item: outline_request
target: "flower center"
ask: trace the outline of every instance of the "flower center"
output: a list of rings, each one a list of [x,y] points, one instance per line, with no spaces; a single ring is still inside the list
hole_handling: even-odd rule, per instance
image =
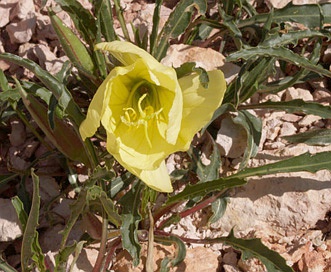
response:
[[[154,119],[158,120],[158,116],[162,111],[163,109],[160,104],[155,86],[146,81],[141,81],[134,85],[129,96],[127,106],[123,110],[123,114],[121,117],[121,121],[125,124],[130,127],[136,127],[143,126],[145,136],[149,146],[152,147],[152,146],[148,132],[148,126]]]

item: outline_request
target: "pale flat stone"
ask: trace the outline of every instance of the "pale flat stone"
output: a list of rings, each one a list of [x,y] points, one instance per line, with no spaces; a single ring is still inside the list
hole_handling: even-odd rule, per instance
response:
[[[296,115],[297,114],[293,114],[287,113],[289,114],[284,114],[281,118],[282,121],[288,122],[295,123],[302,119],[302,116]]]
[[[32,0],[19,0],[16,5],[14,9],[12,11],[10,15],[10,20],[17,18],[21,20],[23,20],[27,18],[29,18],[31,13],[34,14],[35,12],[35,8],[34,1]]]
[[[9,139],[12,146],[19,146],[23,144],[25,142],[26,138],[26,132],[25,127],[23,123],[20,119],[16,118],[10,121],[11,128],[11,132],[9,136]]]
[[[322,119],[320,116],[312,115],[307,115],[303,117],[298,123],[298,125],[302,127],[306,126],[310,126],[314,123]]]
[[[0,208],[1,206],[0,213],[0,241],[3,242],[13,241],[14,240],[22,235],[22,231],[21,228],[15,209],[12,204],[10,199],[4,199],[0,198]]]
[[[241,272],[241,271],[240,269],[233,266],[231,265],[225,264],[221,267],[223,268],[225,272]]]
[[[222,70],[226,79],[228,83],[232,81],[241,68],[231,63],[225,62],[225,57],[220,53],[210,48],[205,48],[194,46],[187,45],[183,44],[175,44],[171,45],[167,52],[167,56],[162,60],[162,63],[168,66],[178,67],[182,64],[188,62],[196,62],[196,65],[205,69],[208,71],[218,69]]]
[[[285,93],[285,101],[290,101],[294,99],[301,99],[305,101],[313,101],[313,97],[311,93],[307,90],[306,89],[290,87],[290,88],[287,89]]]
[[[19,44],[29,42],[34,32],[36,24],[36,18],[34,14],[33,13],[29,13],[29,17],[28,15],[24,20],[16,22],[14,22],[6,26],[6,29],[8,33],[11,43],[17,43]]]
[[[0,28],[5,26],[6,25],[10,22],[10,14],[12,10],[16,5],[18,1],[19,0],[1,0],[0,5],[0,12],[1,16],[0,17]]]
[[[217,134],[217,137],[215,141],[219,146],[221,155],[226,157],[233,158],[237,158],[241,156],[244,152],[247,144],[247,135],[245,130],[240,126],[236,124],[232,121],[230,117],[227,117],[222,120],[221,124],[220,129]]]
[[[313,95],[314,101],[321,103],[325,105],[330,105],[331,103],[331,93],[328,89],[324,88],[325,89],[318,89],[314,91],[312,95]]]
[[[194,271],[205,272],[216,271],[219,265],[218,258],[218,254],[212,251],[211,249],[199,246],[197,247],[188,249],[184,261],[174,268],[170,268],[170,272],[189,271],[196,272]],[[134,268],[132,264],[132,259],[126,251],[122,251],[116,255],[116,260],[112,268],[113,271],[122,272],[136,272],[145,271],[146,267],[145,266],[146,258],[147,244],[143,242],[141,253],[142,257],[138,266]],[[153,255],[154,263],[154,271],[160,271],[160,261],[167,257],[170,258],[175,255],[175,248],[172,246],[165,246],[154,242],[154,257]],[[84,271],[90,271],[89,269]]]
[[[235,233],[245,235],[251,231],[260,233],[265,237],[275,235],[284,235],[288,236],[296,233],[300,230],[313,228],[318,220],[324,217],[326,213],[331,207],[329,196],[331,192],[331,171],[323,170],[316,173],[316,174],[305,172],[279,174],[261,177],[250,178],[248,184],[240,189],[231,197],[224,215],[219,222],[212,224],[212,227],[227,232],[234,228]]]
[[[281,137],[295,134],[297,131],[297,129],[293,123],[288,122],[284,122],[281,127],[279,135]]]

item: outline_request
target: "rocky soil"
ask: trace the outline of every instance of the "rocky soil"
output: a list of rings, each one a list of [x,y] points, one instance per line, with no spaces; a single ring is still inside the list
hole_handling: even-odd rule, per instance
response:
[[[208,212],[200,213],[180,221],[178,225],[170,226],[168,230],[175,234],[191,238],[217,237],[228,234],[233,227],[236,236],[246,238],[258,237],[270,248],[280,253],[296,271],[311,272],[331,271],[331,171],[320,171],[314,174],[305,172],[264,176],[250,178],[247,185],[231,192],[227,209],[221,220],[208,226],[206,224]],[[52,28],[45,8],[40,10],[41,1],[25,0],[0,0],[0,52],[11,52],[33,60],[52,73],[56,73],[67,58],[64,54]],[[258,154],[249,164],[254,167],[309,152],[314,153],[331,150],[331,146],[309,146],[305,144],[290,144],[281,137],[314,129],[331,128],[331,120],[326,120],[317,116],[268,111],[251,112],[263,119],[263,133]],[[57,197],[61,189],[54,176],[66,178],[61,171],[60,162],[51,158],[43,161],[43,173],[41,180],[42,219],[40,223],[40,244],[47,256],[47,260],[51,263],[61,239],[60,232],[69,216],[69,204],[73,202],[73,198],[62,198],[57,200],[56,204],[49,205],[50,201]],[[240,253],[229,247],[221,244],[206,246],[191,244],[188,248],[186,260],[171,271],[223,271],[227,272],[246,271],[266,271],[263,266],[256,258],[246,261],[240,260]],[[17,118],[13,118],[7,131],[0,131],[0,172],[5,175],[8,171],[8,165],[17,170],[26,168],[32,160],[45,152],[45,146],[35,139],[27,127]],[[4,253],[8,262],[14,267],[19,264],[20,258],[21,229],[10,199],[17,191],[17,183],[10,183],[0,187],[0,252]],[[174,45],[163,62],[167,64],[177,66],[186,61],[195,61],[201,66],[209,70],[219,66],[224,72],[229,83],[240,69],[231,63],[226,63],[223,55],[211,49]],[[231,120],[230,116],[223,116],[217,140],[222,157],[222,171],[237,170],[246,144],[246,135]],[[272,95],[257,95],[252,98],[252,102],[261,102],[271,99],[275,101],[286,101],[298,98],[330,105],[331,101],[330,83],[326,78],[318,81],[308,82]],[[127,19],[137,25],[151,21],[153,6],[149,1],[138,1],[124,0]],[[92,271],[98,252],[97,246],[84,249],[77,263],[75,271]],[[117,254],[112,267],[113,271],[143,271],[143,262],[136,268],[132,268],[128,254],[122,251]],[[0,68],[9,74],[28,79],[34,76],[17,66],[0,61]],[[155,256],[157,270],[163,257],[174,254],[174,248],[156,245]],[[167,6],[162,9],[163,21],[167,18],[175,1],[166,1]],[[176,154],[168,159],[169,170],[177,167]],[[70,238],[75,239],[85,231],[78,225]],[[285,6],[289,1],[271,1],[267,4],[278,7]],[[73,24],[64,12],[59,12],[60,17],[69,25]],[[331,64],[331,53],[325,53],[325,62]],[[86,7],[90,6],[88,0],[80,0]],[[27,189],[31,191],[31,182],[27,180]],[[47,6],[54,6],[53,1],[48,1]],[[146,253],[146,244],[142,250]],[[51,209],[53,216],[49,217]]]

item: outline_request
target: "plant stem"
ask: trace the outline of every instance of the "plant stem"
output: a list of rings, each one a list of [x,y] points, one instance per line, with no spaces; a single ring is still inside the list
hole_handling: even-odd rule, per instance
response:
[[[149,218],[150,224],[148,236],[148,250],[146,262],[146,272],[153,272],[153,258],[154,240],[154,219],[151,210],[151,206],[149,201],[148,206]]]
[[[15,110],[20,119],[21,119],[26,127],[28,127],[35,136],[40,142],[43,145],[50,151],[53,151],[53,149],[43,138],[29,122],[22,111],[16,107]]]
[[[205,208],[215,201],[217,198],[221,196],[224,192],[225,191],[221,191],[216,194],[202,201],[193,207],[184,211],[180,213],[179,212],[179,217],[182,218],[186,217],[187,216]],[[163,228],[161,227],[165,225],[166,225],[171,218],[172,217],[170,217],[159,223],[158,228],[159,229]]]
[[[114,2],[116,13],[122,29],[123,31],[124,36],[127,41],[131,41],[130,38],[127,27],[126,28],[126,23],[124,18],[122,9],[120,5],[120,1],[118,0],[114,0]]]
[[[108,232],[107,230],[108,226],[108,219],[104,218],[107,216],[105,215],[103,216],[102,227],[102,234],[101,238],[100,247],[98,255],[94,268],[93,267],[93,272],[99,272],[103,271],[104,262],[104,258],[106,253],[106,248]]]
[[[114,254],[117,247],[120,245],[121,241],[121,237],[116,238],[114,241],[111,242],[112,244],[109,251],[108,251],[103,270],[104,272],[108,271],[107,268],[108,268]]]

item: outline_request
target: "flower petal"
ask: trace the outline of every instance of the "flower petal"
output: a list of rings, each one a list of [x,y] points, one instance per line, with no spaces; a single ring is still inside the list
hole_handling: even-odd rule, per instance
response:
[[[183,92],[183,115],[180,133],[177,144],[180,149],[184,151],[188,149],[193,138],[196,133],[211,119],[214,112],[221,104],[226,88],[226,82],[223,73],[219,70],[216,70],[208,72],[209,80],[208,88],[206,89],[200,84],[199,75],[195,75],[193,74],[179,79],[179,83]]]
[[[88,109],[88,110],[86,118],[81,124],[79,128],[79,131],[83,140],[94,135],[94,134],[100,125],[100,122],[104,106],[104,99],[106,99],[105,93],[106,93],[108,80],[105,80],[100,86],[97,91],[92,100]]]
[[[122,164],[126,164],[138,169],[152,170],[158,168],[161,162],[170,154],[176,151],[176,144],[181,126],[181,120],[183,107],[182,100],[182,92],[176,77],[174,79],[167,77],[149,69],[144,59],[138,59],[134,64],[124,67],[115,67],[110,74],[114,73],[114,77],[109,79],[107,87],[107,103],[103,112],[101,120],[103,126],[107,132],[107,150]],[[154,111],[161,110],[160,114],[156,117],[146,122],[146,126],[142,123],[135,125],[129,125],[123,121],[124,108],[128,107],[127,102],[129,98],[132,87],[141,80],[148,81],[155,86],[158,107]],[[154,76],[164,83],[159,87],[153,80]]]
[[[169,193],[173,191],[173,189],[169,175],[165,163],[165,161],[162,161],[161,165],[156,169],[151,171],[145,170],[141,170],[130,168],[129,166],[125,168],[133,174],[140,178],[147,185],[153,189],[160,192],[165,192]]]
[[[141,58],[148,62],[152,63],[156,65],[160,65],[160,63],[146,51],[133,44],[129,42],[121,41],[115,41],[111,42],[104,42],[96,44],[95,47],[96,50],[102,50],[110,52],[113,56],[125,66],[131,65],[137,61],[137,59]]]
[[[80,125],[79,131],[84,141],[88,137],[92,137],[100,125],[100,121],[108,118],[111,114],[110,109],[108,105],[110,100],[110,95],[111,95],[110,91],[112,90],[111,86],[113,79],[121,75],[126,74],[133,68],[129,66],[130,67],[117,67],[111,71],[107,77],[99,87],[92,100],[89,106],[86,118]],[[119,89],[122,91],[120,96],[123,96],[123,89]],[[115,93],[115,95],[119,95],[119,93]]]
[[[169,193],[173,191],[173,189],[169,175],[165,163],[165,161],[163,161],[160,166],[160,167],[154,170],[150,171],[143,170],[140,175],[140,179],[144,181],[148,186],[157,191],[163,192],[167,192]]]

